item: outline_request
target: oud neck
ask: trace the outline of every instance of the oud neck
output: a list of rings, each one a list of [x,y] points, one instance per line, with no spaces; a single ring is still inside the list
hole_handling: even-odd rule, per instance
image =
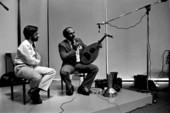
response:
[[[105,39],[107,35],[105,34],[98,42],[99,44]]]

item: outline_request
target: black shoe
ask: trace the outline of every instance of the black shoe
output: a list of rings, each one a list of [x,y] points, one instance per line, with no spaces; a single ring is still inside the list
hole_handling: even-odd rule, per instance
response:
[[[77,91],[79,94],[86,95],[86,96],[90,95],[90,93],[89,89],[85,88],[87,87],[80,86]]]
[[[74,91],[74,88],[72,84],[71,88],[66,88],[66,95],[70,96],[73,95]]]
[[[40,99],[39,91],[33,91],[29,90],[28,93],[28,94],[35,105],[36,104],[41,104],[42,102],[41,97]],[[38,92],[38,93],[37,94],[37,92]]]
[[[39,98],[33,101],[32,99],[33,104],[42,104],[42,100]]]

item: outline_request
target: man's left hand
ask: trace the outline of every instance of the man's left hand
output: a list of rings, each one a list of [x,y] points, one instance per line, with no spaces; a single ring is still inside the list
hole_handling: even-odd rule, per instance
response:
[[[99,44],[98,47],[101,48],[102,48],[102,44]]]

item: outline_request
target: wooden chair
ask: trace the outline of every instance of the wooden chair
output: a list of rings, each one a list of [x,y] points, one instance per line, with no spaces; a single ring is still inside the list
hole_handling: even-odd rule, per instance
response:
[[[71,79],[75,76],[76,77],[80,77],[79,82],[80,85],[81,83],[85,78],[86,74],[87,73],[79,73],[78,71],[74,71],[74,73],[72,74],[70,74],[70,79]],[[63,84],[64,82],[61,78],[61,88],[63,92]]]
[[[13,60],[16,54],[17,53],[6,53],[5,56],[6,69],[6,73],[10,72],[14,72],[14,65]],[[19,79],[20,83],[21,85],[22,83],[23,91],[23,103],[25,106],[26,102],[26,84],[29,84],[29,80],[23,79]],[[11,85],[10,83],[11,91],[11,100],[14,100],[14,93],[13,88],[14,90],[14,85],[17,85],[15,84],[14,83],[14,79],[11,79]],[[50,87],[47,92],[47,96],[49,99],[50,95]]]

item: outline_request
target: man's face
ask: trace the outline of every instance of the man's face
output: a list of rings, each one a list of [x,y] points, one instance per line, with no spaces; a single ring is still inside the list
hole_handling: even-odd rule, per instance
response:
[[[67,31],[67,37],[66,38],[71,41],[73,41],[73,40],[75,37],[75,31],[71,28],[70,27]]]
[[[35,32],[32,37],[33,38],[31,38],[33,42],[34,42],[38,41],[39,35],[39,33],[37,32]]]

